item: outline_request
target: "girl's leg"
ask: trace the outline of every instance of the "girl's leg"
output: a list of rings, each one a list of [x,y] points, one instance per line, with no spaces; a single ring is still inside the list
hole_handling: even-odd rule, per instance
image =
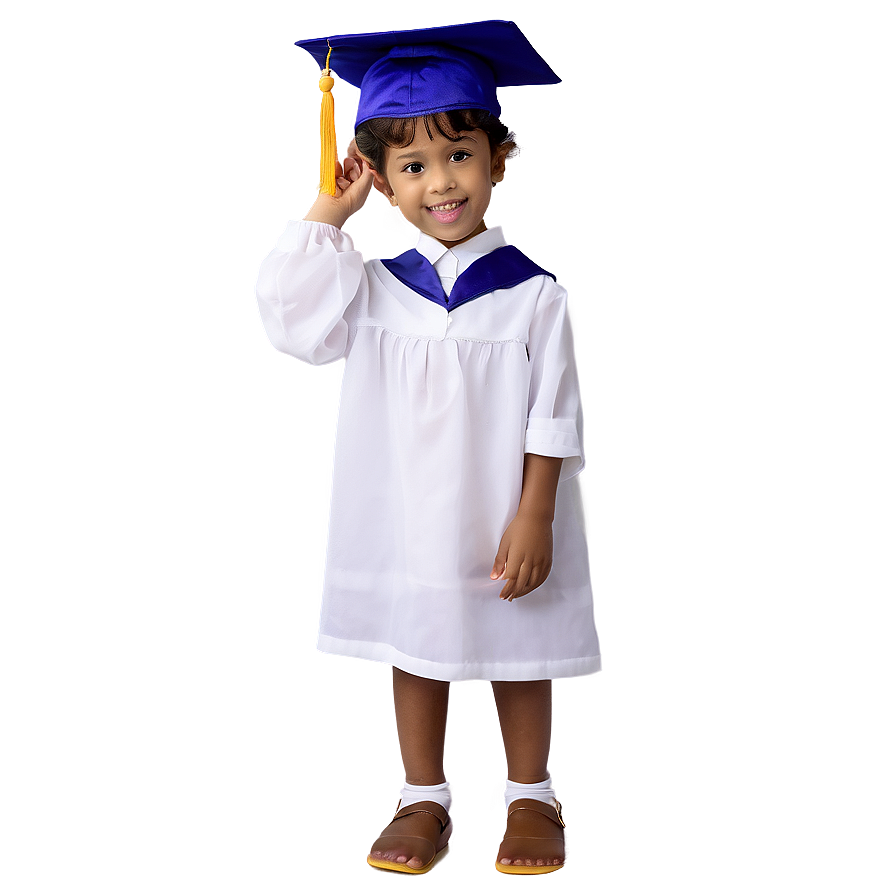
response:
[[[508,779],[517,783],[530,784],[542,782],[549,777],[547,766],[550,747],[551,729],[552,692],[550,680],[537,681],[493,681],[492,685],[504,743],[508,769]]]
[[[520,784],[537,784],[549,780],[547,764],[550,747],[552,707],[550,680],[516,682],[492,682],[507,758],[508,780]],[[565,854],[562,829],[559,822],[530,810],[508,817],[507,832],[499,850],[497,862],[500,871],[515,866],[539,866],[542,871],[555,870],[563,865]]]
[[[407,783],[415,785],[436,785],[445,782],[443,761],[449,690],[449,683],[415,676],[393,667],[393,691],[399,742]],[[375,858],[406,865],[410,868],[419,868],[425,863],[413,850],[419,849],[422,837],[434,842],[440,836],[440,821],[431,814],[417,813],[392,821],[383,833],[388,839],[374,843],[371,853]],[[405,845],[400,840],[405,834],[408,839]]]
[[[449,692],[449,682],[427,679],[412,675],[397,668],[393,668],[393,691],[399,742],[407,783],[417,785],[434,785],[445,782],[443,761]]]

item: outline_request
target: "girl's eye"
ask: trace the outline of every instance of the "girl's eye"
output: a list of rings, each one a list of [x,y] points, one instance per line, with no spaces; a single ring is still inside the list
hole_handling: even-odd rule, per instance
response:
[[[422,163],[409,163],[403,170],[413,174],[419,174],[423,169]]]
[[[463,150],[458,150],[451,155],[451,161],[460,162],[471,156],[471,153]]]

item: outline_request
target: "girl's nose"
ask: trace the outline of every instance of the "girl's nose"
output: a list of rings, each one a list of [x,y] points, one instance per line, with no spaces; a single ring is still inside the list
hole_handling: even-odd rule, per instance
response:
[[[429,186],[429,191],[433,193],[443,193],[455,188],[456,183],[452,176],[450,171],[446,170],[433,171]]]

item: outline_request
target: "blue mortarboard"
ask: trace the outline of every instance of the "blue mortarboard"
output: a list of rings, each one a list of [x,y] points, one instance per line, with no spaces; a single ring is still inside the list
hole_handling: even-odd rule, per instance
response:
[[[371,118],[409,118],[464,108],[482,109],[500,116],[496,87],[559,83],[560,79],[512,21],[489,21],[423,29],[352,35],[343,35],[295,42],[311,54],[326,74],[321,80],[328,128],[332,120],[330,69],[361,91],[356,126]],[[322,161],[322,189],[335,193],[323,181],[333,162],[328,158]],[[322,140],[335,139],[324,134],[324,121],[322,117]],[[335,161],[335,144],[330,148]]]

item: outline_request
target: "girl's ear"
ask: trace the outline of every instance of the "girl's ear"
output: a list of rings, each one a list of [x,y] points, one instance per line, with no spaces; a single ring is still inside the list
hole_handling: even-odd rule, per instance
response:
[[[373,173],[374,181],[374,185],[377,190],[385,195],[393,206],[397,204],[394,198],[394,195],[387,181],[373,166],[370,160],[359,152],[353,139],[348,151],[358,159],[363,160]]]
[[[374,178],[374,187],[380,192],[387,197],[392,205],[396,205],[394,194],[386,179],[379,172],[372,168],[371,168]]]
[[[495,148],[492,157],[492,161],[491,178],[494,185],[503,180],[505,171],[505,163],[509,153],[512,148],[512,144],[501,144]]]

